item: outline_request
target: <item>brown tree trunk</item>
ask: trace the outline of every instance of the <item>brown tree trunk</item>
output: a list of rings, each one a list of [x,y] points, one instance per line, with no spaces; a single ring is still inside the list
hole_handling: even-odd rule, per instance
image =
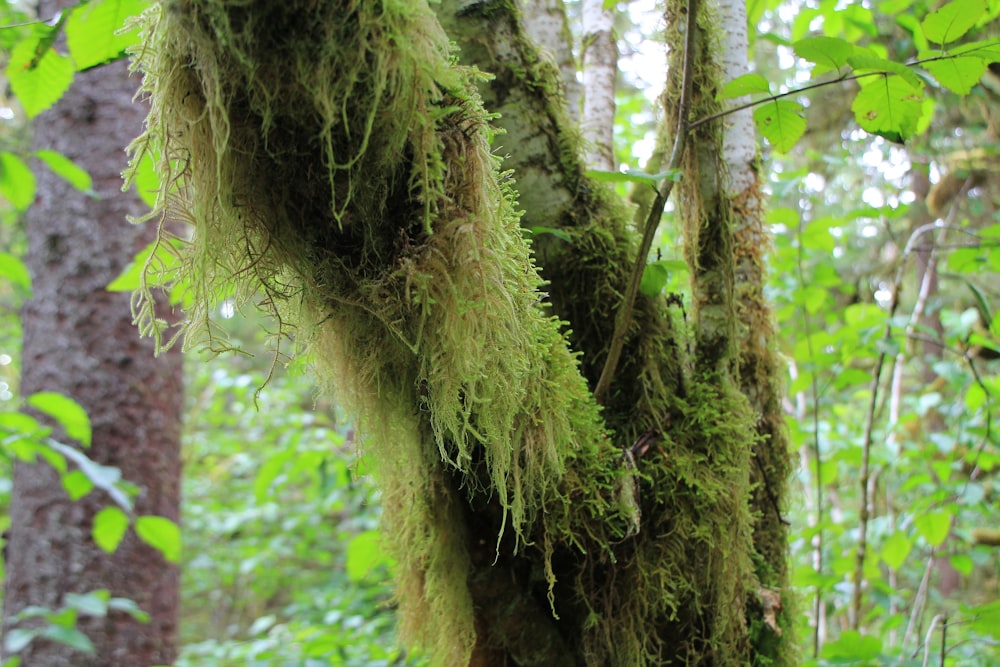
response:
[[[93,443],[85,454],[98,463],[119,468],[125,479],[137,485],[135,513],[179,520],[179,442],[182,401],[181,359],[177,350],[154,360],[152,342],[140,340],[132,323],[128,294],[107,292],[106,286],[156,234],[153,225],[129,226],[125,216],[144,212],[136,195],[120,193],[125,144],[140,130],[144,111],[131,100],[138,82],[129,79],[124,61],[77,74],[74,84],[56,106],[36,119],[35,146],[59,151],[90,171],[98,197],[91,199],[45,169],[38,169],[38,198],[28,214],[28,263],[33,279],[33,298],[23,309],[24,334],[22,388],[25,397],[40,391],[60,392],[84,406],[93,424]],[[12,617],[30,604],[59,609],[67,593],[84,593],[99,589],[136,602],[151,617],[146,625],[121,612],[110,611],[106,618],[81,616],[76,626],[91,638],[96,649],[92,657],[58,643],[36,639],[21,652],[22,664],[50,667],[147,666],[171,663],[175,659],[178,600],[178,570],[129,531],[114,554],[105,554],[90,538],[93,515],[112,501],[98,490],[73,503],[63,489],[57,472],[46,463],[18,463],[15,467],[7,559],[4,632],[20,626]],[[67,441],[58,430],[54,437]]]

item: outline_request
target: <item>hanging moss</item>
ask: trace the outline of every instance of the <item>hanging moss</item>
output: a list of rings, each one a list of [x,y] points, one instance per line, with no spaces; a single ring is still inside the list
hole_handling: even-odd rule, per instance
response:
[[[465,664],[477,638],[468,580],[471,536],[462,517],[470,503],[497,502],[499,518],[490,526],[498,558],[530,548],[541,550],[550,594],[555,581],[551,560],[557,548],[582,551],[581,534],[606,545],[624,539],[638,522],[630,474],[612,445],[558,321],[543,313],[541,284],[518,226],[512,195],[489,148],[491,131],[474,89],[477,73],[452,65],[448,42],[425,5],[408,0],[354,1],[177,0],[154,5],[142,17],[143,43],[134,56],[151,104],[146,131],[131,147],[133,164],[152,154],[163,183],[156,210],[165,249],[178,247],[179,269],[158,276],[154,264],[136,300],[136,316],[142,330],[164,338],[167,333],[153,311],[150,291],[157,281],[173,281],[187,312],[186,345],[223,346],[210,316],[224,298],[270,310],[297,351],[310,354],[318,377],[357,412],[385,499],[387,543],[398,562],[403,635],[428,647],[438,664]],[[190,224],[192,235],[170,233],[175,220]]]
[[[308,353],[327,389],[356,412],[383,492],[385,543],[397,561],[402,636],[427,647],[436,665],[467,665],[472,657],[526,665],[742,664],[758,626],[747,627],[741,610],[756,588],[750,561],[749,474],[755,418],[733,380],[737,367],[733,330],[722,327],[714,347],[702,326],[713,305],[733,309],[727,201],[693,190],[681,202],[696,277],[695,294],[708,295],[711,276],[721,276],[721,302],[699,301],[696,338],[699,361],[692,360],[687,324],[655,299],[641,299],[620,369],[602,417],[586,386],[599,372],[636,244],[623,212],[606,193],[582,176],[577,139],[549,98],[552,71],[535,58],[499,75],[508,84],[533,90],[555,127],[548,135],[568,196],[557,216],[564,233],[544,254],[547,288],[540,281],[522,235],[510,182],[490,151],[491,130],[474,87],[483,77],[453,64],[448,42],[425,4],[410,0],[334,1],[178,0],[156,4],[142,18],[144,42],[135,55],[151,104],[146,133],[132,145],[134,165],[147,153],[155,156],[163,184],[156,213],[165,249],[178,249],[179,269],[151,264],[135,309],[145,332],[170,338],[152,309],[149,291],[157,282],[171,284],[187,313],[186,345],[226,346],[210,316],[221,301],[253,302],[274,314],[290,352]],[[490,5],[488,21],[508,21],[515,9],[507,2]],[[621,452],[646,436],[648,447],[635,456]],[[712,168],[693,159],[685,179]],[[193,233],[170,233],[175,222],[188,223]]]

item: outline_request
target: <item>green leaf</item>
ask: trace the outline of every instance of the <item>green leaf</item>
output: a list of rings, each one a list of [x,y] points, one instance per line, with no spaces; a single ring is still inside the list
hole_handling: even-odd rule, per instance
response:
[[[642,294],[649,297],[654,297],[661,293],[665,287],[669,277],[669,272],[663,267],[657,264],[647,264],[644,268],[640,283],[639,289]]]
[[[121,32],[127,19],[142,12],[147,4],[143,0],[98,0],[76,7],[65,26],[68,50],[75,63],[77,72],[124,57],[126,48],[136,43],[138,38],[138,29],[131,29],[127,32]]]
[[[121,479],[121,471],[115,467],[102,465],[95,462],[78,449],[50,439],[46,442],[47,447],[61,454],[76,464],[81,471],[94,483],[96,487],[106,492],[119,506],[128,511],[132,509],[131,499],[126,492],[127,486]]]
[[[862,635],[856,630],[845,630],[837,640],[824,645],[820,656],[832,661],[836,660],[836,664],[868,664],[864,661],[873,660],[878,657],[882,650],[882,643],[880,638],[868,635]]]
[[[907,84],[918,90],[922,89],[924,84],[918,75],[906,65],[875,56],[859,54],[848,58],[848,63],[858,74],[871,74],[896,75],[905,80]],[[866,82],[862,81],[860,85],[864,86]]]
[[[813,7],[802,6],[798,10],[792,22],[791,36],[793,43],[798,40],[809,34],[813,22],[820,14],[819,10]]]
[[[162,282],[167,283],[170,278],[169,273],[178,266],[178,256],[175,248],[166,241],[158,240],[152,242],[139,252],[118,276],[109,283],[106,289],[111,292],[130,292],[139,288],[142,277],[147,268],[153,273],[163,278]]]
[[[108,506],[99,511],[94,517],[92,529],[92,537],[95,543],[106,553],[114,553],[124,536],[129,524],[129,517],[118,506]]]
[[[979,287],[968,279],[962,280],[972,293],[980,316],[984,324],[988,329],[992,327],[992,310],[986,295]]]
[[[689,268],[685,261],[677,260],[659,260],[647,264],[644,269],[640,284],[640,292],[646,296],[652,297],[661,293],[666,286],[671,273],[689,272]]]
[[[947,537],[950,530],[952,519],[952,513],[945,511],[936,511],[918,515],[915,519],[915,526],[918,532],[927,542],[929,546],[934,547],[941,545]]]
[[[892,569],[897,570],[903,565],[912,548],[912,540],[902,533],[897,531],[890,535],[883,544],[880,554],[883,561]]]
[[[44,447],[38,443],[37,439],[45,436],[52,432],[50,428],[42,424],[32,417],[18,412],[0,412],[0,435],[5,436],[2,443],[4,449],[19,460],[34,462],[40,450]]]
[[[974,413],[986,403],[987,395],[981,385],[972,383],[966,391],[964,399],[965,404],[970,413]]]
[[[278,616],[271,614],[259,617],[254,621],[246,632],[247,636],[253,637],[261,635],[266,632],[276,624],[278,620]]]
[[[57,610],[50,610],[45,614],[44,618],[52,624],[64,627],[75,627],[79,615],[76,609],[63,607]]]
[[[263,504],[270,494],[274,492],[274,482],[283,471],[290,458],[295,457],[294,449],[290,449],[271,457],[261,465],[254,482],[254,487],[255,497],[258,504]]]
[[[849,41],[856,42],[861,35],[871,38],[877,38],[879,34],[875,18],[871,9],[861,3],[851,3],[843,6],[829,2],[828,7],[837,7],[833,10],[838,16],[843,18],[845,28],[843,32]],[[838,35],[838,32],[826,32],[827,35]]]
[[[18,258],[8,253],[0,252],[0,278],[6,279],[10,284],[25,294],[25,296],[30,296],[31,286],[31,281],[30,274],[25,264]]]
[[[844,322],[853,329],[857,330],[870,329],[876,327],[880,329],[884,326],[888,318],[888,314],[884,309],[873,303],[858,303],[845,307],[843,311]]]
[[[4,645],[5,651],[9,654],[17,653],[23,650],[38,635],[39,630],[35,629],[19,628],[15,628],[8,631],[5,638]]]
[[[996,636],[997,632],[997,628],[1000,628],[1000,600],[995,600],[991,602],[973,607],[967,609],[967,613],[971,616],[970,626],[978,632],[991,636]]]
[[[944,59],[931,61],[924,63],[925,68],[944,87],[960,95],[968,95],[980,80],[987,68],[987,61],[977,57],[949,57]]]
[[[759,133],[769,141],[776,151],[784,153],[790,150],[804,134],[806,127],[806,121],[802,114],[803,108],[801,104],[788,100],[773,100],[758,107],[754,111],[754,121]]]
[[[65,645],[92,656],[95,652],[93,644],[89,638],[81,631],[74,627],[67,627],[56,625],[50,625],[42,630],[39,634],[39,636]]]
[[[63,486],[71,500],[75,502],[81,498],[85,497],[94,487],[94,483],[81,470],[74,470],[62,476],[61,481]]]
[[[106,617],[109,606],[110,594],[106,589],[100,589],[84,594],[70,593],[66,593],[64,597],[64,606],[69,607],[84,615],[99,617]]]
[[[925,37],[918,18],[912,13],[900,12],[902,13],[895,13],[895,20],[898,25],[908,31],[912,36],[916,47],[918,51],[928,49],[928,43]]]
[[[801,242],[804,249],[826,253],[831,253],[836,246],[836,237],[830,232],[831,228],[842,226],[843,221],[829,216],[824,216],[808,223],[802,233]]]
[[[672,170],[661,172],[657,174],[650,174],[637,170],[629,170],[625,172],[596,170],[587,170],[585,173],[586,176],[600,182],[619,183],[626,182],[645,183],[656,186],[665,179],[669,179],[675,182],[679,182],[681,175],[680,170]]]
[[[92,196],[96,196],[93,190],[92,178],[87,171],[62,154],[52,150],[43,149],[36,151],[35,155],[43,162],[56,174],[71,184],[74,188]]]
[[[1000,61],[1000,39],[992,39],[964,43],[951,48],[947,50],[948,55],[955,56],[963,55],[982,58],[990,62]]]
[[[928,41],[940,44],[947,44],[960,38],[968,32],[983,17],[986,8],[983,0],[953,0],[926,16],[921,23],[924,34]]]
[[[137,165],[131,175],[132,181],[132,185],[144,203],[151,208],[155,206],[160,185],[159,178],[156,172],[153,158],[149,151],[145,151],[142,155]]]
[[[51,48],[46,49],[36,66],[32,67],[39,41],[37,38],[22,41],[12,50],[6,72],[10,86],[29,118],[33,118],[56,102],[71,85],[74,74],[73,62]]]
[[[872,377],[871,373],[858,368],[847,368],[837,374],[833,380],[833,387],[840,389],[853,386],[867,386],[870,384]]]
[[[955,569],[957,571],[964,576],[967,576],[971,574],[974,566],[974,562],[968,555],[962,554],[949,556],[949,562]]]
[[[786,207],[774,207],[767,212],[766,217],[766,223],[773,225],[783,225],[790,229],[798,228],[800,215],[799,211]]]
[[[4,150],[0,155],[0,194],[5,198],[17,209],[21,211],[25,210],[33,203],[36,191],[36,179],[28,166],[17,156]]]
[[[822,485],[827,486],[833,484],[837,480],[839,473],[838,464],[834,461],[822,461],[820,464],[820,469],[819,480]]]
[[[759,74],[755,73],[747,73],[732,80],[726,83],[722,86],[717,94],[717,100],[723,100],[735,98],[761,93],[770,94],[770,85],[766,78]]]
[[[381,551],[378,532],[374,531],[365,531],[353,537],[347,546],[345,557],[345,569],[351,581],[364,581],[375,566],[384,561],[385,558]]]
[[[916,0],[879,0],[875,6],[878,12],[887,15],[898,15],[909,10],[914,4]]]
[[[141,609],[135,601],[127,598],[114,597],[109,600],[109,608],[113,610],[120,611],[128,614],[141,623],[148,623],[150,619],[149,614]]]
[[[814,36],[795,41],[792,46],[797,56],[816,65],[813,70],[813,76],[832,70],[839,70],[847,64],[849,58],[855,51],[855,46],[840,38],[823,36]]]
[[[81,443],[85,447],[90,447],[92,434],[90,421],[85,409],[78,403],[65,395],[54,392],[38,392],[27,398],[27,403],[36,409],[56,420],[64,429],[67,435]]]
[[[181,554],[181,536],[178,524],[164,517],[147,515],[138,517],[135,524],[135,531],[140,539],[160,552],[168,562],[179,563]]]
[[[572,236],[564,230],[556,228],[542,226],[530,227],[530,231],[532,235],[544,235],[546,234],[551,235],[561,240],[568,242],[572,242]]]
[[[30,618],[46,618],[53,612],[50,608],[38,605],[28,605],[16,613],[13,618],[15,623]]]
[[[898,143],[913,136],[916,132],[924,110],[922,91],[909,85],[901,76],[880,76],[877,80],[864,82],[852,105],[856,121],[867,132],[879,135]]]

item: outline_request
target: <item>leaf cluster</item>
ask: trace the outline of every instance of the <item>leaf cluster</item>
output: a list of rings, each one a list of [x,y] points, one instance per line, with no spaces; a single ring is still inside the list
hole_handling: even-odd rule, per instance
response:
[[[719,91],[719,100],[735,100],[749,96],[758,98],[737,108],[754,107],[754,119],[758,132],[780,152],[786,153],[799,142],[807,128],[803,103],[787,98],[810,90],[853,80],[859,85],[851,107],[857,125],[867,132],[899,144],[924,132],[930,123],[934,108],[927,90],[928,82],[960,95],[967,95],[980,80],[990,63],[1000,60],[1000,41],[995,39],[956,44],[971,30],[988,18],[987,7],[982,0],[954,0],[927,15],[915,29],[914,36],[922,47],[916,59],[906,64],[887,59],[878,48],[860,46],[844,38],[827,35],[804,37],[789,44],[798,58],[812,65],[812,77],[817,81],[798,89],[775,94],[768,79],[757,73],[745,74],[726,83]]]

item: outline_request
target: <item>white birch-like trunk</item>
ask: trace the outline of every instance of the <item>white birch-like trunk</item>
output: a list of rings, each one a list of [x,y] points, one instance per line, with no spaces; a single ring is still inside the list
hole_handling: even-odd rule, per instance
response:
[[[603,8],[603,0],[583,0],[583,77],[584,97],[582,130],[587,146],[585,160],[588,168],[609,171],[614,170],[613,129],[615,106],[614,92],[617,69],[617,50],[613,35],[613,12]]]
[[[578,121],[581,113],[582,86],[577,77],[578,73],[577,62],[573,52],[573,35],[567,20],[564,0],[520,0],[524,30],[539,48],[550,55],[558,66],[565,86],[567,107],[572,118]]]
[[[745,193],[756,184],[758,175],[754,166],[756,155],[756,143],[751,109],[745,109],[726,116],[726,128],[724,136],[723,155],[728,171],[727,194],[734,195]],[[748,55],[749,51],[748,30],[745,0],[718,0],[719,33],[721,40],[720,60],[728,79],[733,79],[749,72]],[[749,96],[730,101],[733,106],[749,102]]]
[[[781,405],[783,391],[779,378],[784,375],[782,364],[771,342],[775,337],[773,317],[763,288],[767,281],[765,259],[770,240],[763,218],[763,205],[753,118],[750,108],[726,116],[723,138],[724,175],[721,182],[732,208],[731,225],[737,317],[741,323],[739,362],[740,384],[754,411],[759,415],[757,429],[761,443],[753,452],[751,505],[757,517],[752,538],[758,561],[769,565],[757,570],[758,600],[763,608],[763,621],[772,637],[781,637],[790,620],[787,610],[782,611],[782,596],[789,580],[784,546],[787,542],[787,524],[781,516],[780,502],[787,492],[787,480],[793,467]],[[719,60],[728,80],[749,72],[749,48],[746,0],[717,0],[718,35],[720,40]],[[786,640],[766,648],[768,641],[760,645],[768,659],[782,665],[791,654]],[[815,554],[817,568],[822,567],[822,535],[818,535]],[[822,497],[816,495],[816,517],[822,510]],[[815,622],[823,623],[821,606]],[[739,105],[749,100],[733,100],[730,104]]]

